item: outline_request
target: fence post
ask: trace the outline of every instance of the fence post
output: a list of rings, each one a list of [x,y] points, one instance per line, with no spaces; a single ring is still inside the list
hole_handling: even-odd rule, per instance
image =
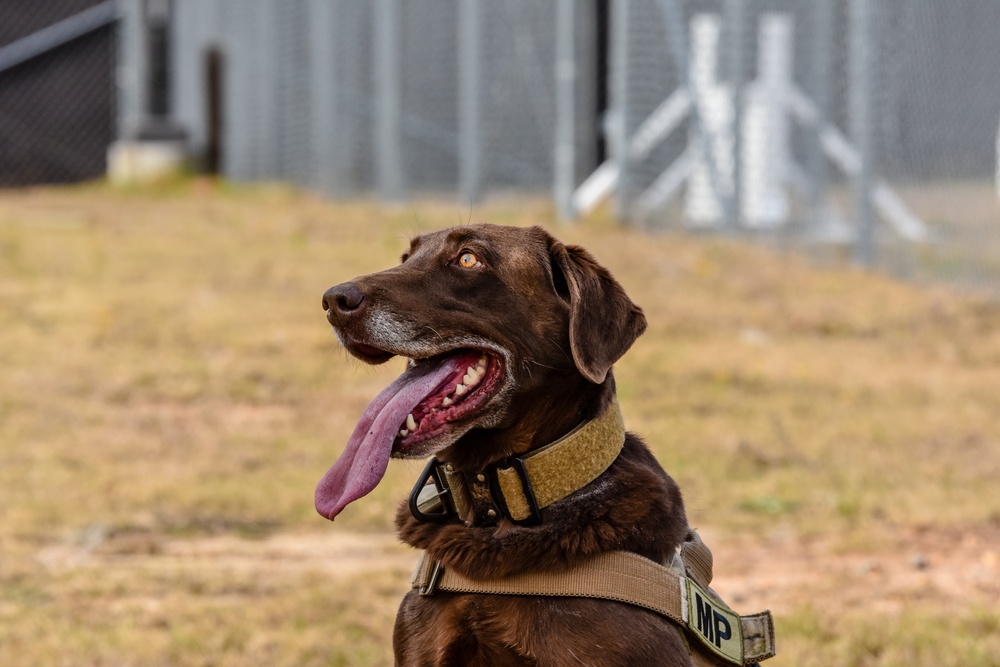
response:
[[[618,169],[618,178],[616,192],[616,215],[623,220],[627,220],[630,212],[629,200],[630,188],[628,151],[629,139],[629,126],[628,122],[629,110],[628,100],[629,84],[628,80],[629,62],[629,0],[611,0],[611,33],[610,37],[611,83],[610,87],[611,107],[614,111],[610,125],[607,129],[611,151]]]
[[[742,170],[742,148],[743,138],[742,125],[744,102],[745,66],[746,0],[726,0],[724,7],[724,29],[723,34],[729,37],[725,40],[726,58],[725,65],[727,78],[732,91],[733,116],[732,137],[733,164],[731,200],[724,207],[724,226],[733,231],[741,226],[743,185]]]
[[[459,191],[463,203],[472,206],[480,201],[482,194],[482,136],[480,88],[481,77],[482,39],[481,0],[459,0],[458,42],[459,94]]]
[[[851,137],[858,149],[859,166],[854,185],[854,203],[857,232],[853,256],[855,261],[864,266],[871,267],[875,264],[874,227],[872,200],[872,182],[874,153],[872,126],[872,70],[876,63],[873,55],[872,24],[873,14],[870,0],[850,0],[850,119]]]
[[[554,181],[556,206],[561,219],[570,220],[576,217],[572,201],[575,188],[575,87],[576,81],[575,42],[576,11],[575,0],[558,0],[556,8],[556,55],[555,60],[556,96],[556,130],[554,163],[555,169]]]
[[[556,47],[555,68],[556,90],[556,130],[554,164],[554,194],[559,217],[564,220],[571,220],[575,218],[572,200],[575,187],[575,95],[576,69],[574,44],[575,36],[575,0],[558,0],[556,7],[556,30],[555,43]]]
[[[826,124],[830,100],[830,91],[831,63],[834,23],[834,2],[816,2],[811,5],[812,17],[812,58],[810,63],[812,88],[811,92],[816,111],[816,120],[808,141],[809,151],[809,172],[811,176],[811,186],[809,194],[812,227],[817,230],[823,226],[826,209],[826,196],[829,174],[821,138],[821,133]]]
[[[336,50],[339,35],[334,6],[330,0],[309,0],[308,11],[309,49],[311,86],[310,105],[310,150],[312,158],[314,186],[324,192],[342,196],[346,190],[343,166],[344,153],[339,144],[342,122],[339,105],[340,86],[336,78],[337,67]]]
[[[135,140],[145,123],[148,107],[148,33],[145,18],[145,2],[134,0],[118,0],[118,10],[120,21],[117,29],[121,54],[118,58],[118,140]]]
[[[386,201],[400,201],[404,198],[401,147],[402,142],[401,115],[399,33],[399,0],[376,0],[374,18],[374,30],[376,105],[376,131],[378,191],[380,198]]]
[[[996,145],[996,172],[995,176],[996,184],[996,191],[997,199],[1000,200],[1000,126],[998,126]]]

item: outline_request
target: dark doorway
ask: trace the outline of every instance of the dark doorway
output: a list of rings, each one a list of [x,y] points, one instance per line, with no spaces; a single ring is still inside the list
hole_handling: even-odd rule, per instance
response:
[[[204,66],[205,78],[206,126],[205,172],[216,176],[220,173],[223,150],[223,94],[224,60],[221,50],[214,46],[205,53]]]

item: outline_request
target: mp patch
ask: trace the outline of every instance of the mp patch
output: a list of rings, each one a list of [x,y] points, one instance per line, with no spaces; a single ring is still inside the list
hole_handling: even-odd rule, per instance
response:
[[[688,626],[692,634],[705,646],[717,655],[736,665],[744,665],[744,646],[740,616],[711,597],[690,577],[685,577],[688,607]]]

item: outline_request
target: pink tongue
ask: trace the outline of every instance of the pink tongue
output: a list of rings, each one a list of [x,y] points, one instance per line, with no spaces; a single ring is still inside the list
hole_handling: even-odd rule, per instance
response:
[[[463,369],[466,360],[460,355],[444,360],[436,369],[423,364],[410,368],[379,394],[366,408],[354,430],[343,453],[318,484],[315,491],[315,507],[320,514],[332,521],[345,506],[373,490],[385,473],[397,433],[409,413],[425,398],[442,384],[447,377]]]

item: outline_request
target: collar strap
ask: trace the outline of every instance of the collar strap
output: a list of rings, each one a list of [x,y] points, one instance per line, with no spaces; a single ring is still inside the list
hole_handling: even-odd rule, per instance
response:
[[[616,398],[603,415],[578,426],[560,439],[522,456],[512,456],[476,473],[464,473],[432,457],[409,497],[411,513],[419,520],[444,522],[456,515],[468,525],[494,525],[503,515],[516,524],[529,525],[540,523],[542,509],[576,492],[603,474],[618,456],[625,442],[624,421]]]

